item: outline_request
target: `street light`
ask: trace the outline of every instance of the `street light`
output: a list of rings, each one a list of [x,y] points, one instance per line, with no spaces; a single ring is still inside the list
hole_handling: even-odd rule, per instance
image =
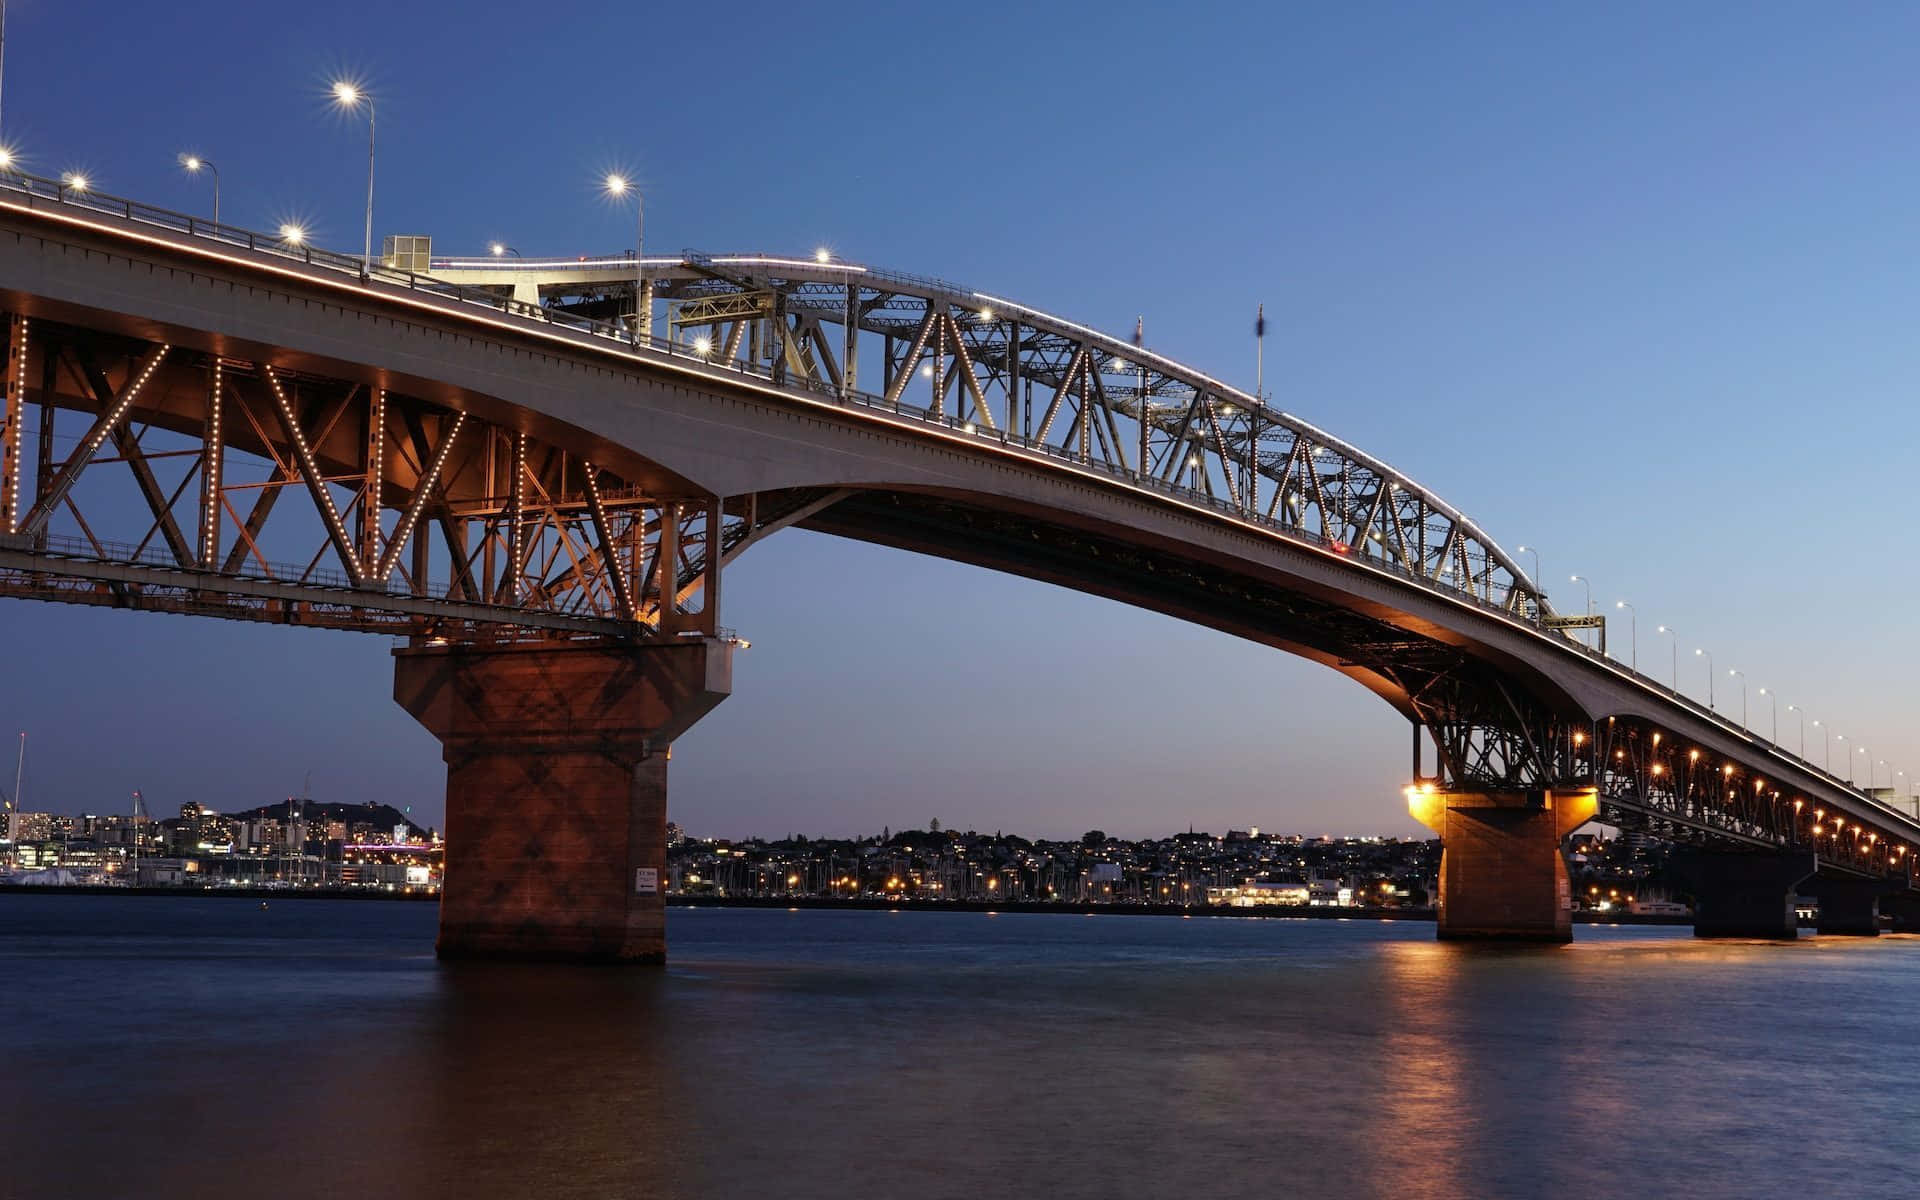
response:
[[[1823,771],[1830,776],[1830,757],[1831,731],[1829,727],[1824,726],[1821,720],[1816,719],[1813,723],[1816,728],[1821,728],[1823,735]]]
[[[1772,729],[1770,740],[1777,747],[1777,731],[1778,709],[1777,693],[1773,693],[1767,687],[1763,687],[1758,690],[1760,694],[1768,697],[1771,705],[1772,717]]]
[[[331,91],[337,105],[345,110],[355,111],[363,100],[366,105],[369,136],[368,151],[367,195],[362,267],[363,281],[369,276],[371,263],[371,234],[373,211],[375,147],[375,105],[373,97],[362,88],[347,80],[337,80],[332,85]]]
[[[63,182],[67,188],[76,193],[85,193],[89,187],[89,180],[84,174],[76,172],[68,172],[63,177]]]
[[[304,245],[307,235],[303,227],[297,224],[289,223],[281,225],[279,232],[282,241],[291,246],[299,246]]]
[[[1714,676],[1715,672],[1712,655],[1700,648],[1696,648],[1695,653],[1696,657],[1704,657],[1708,667],[1709,691],[1709,698],[1710,710],[1717,712],[1714,697]]]
[[[1666,635],[1671,639],[1672,667],[1671,689],[1678,694],[1677,677],[1677,630],[1663,624],[1657,627],[1657,632]]]
[[[516,249],[503,243],[497,241],[490,244],[489,251],[492,256],[497,257],[510,254],[516,257],[522,257],[520,252]]]
[[[1630,646],[1631,650],[1630,665],[1637,672],[1637,610],[1633,604],[1620,599],[1616,604],[1616,609],[1624,609],[1630,613]]]
[[[1852,779],[1851,755],[1846,753],[1846,764],[1848,772],[1847,781],[1851,785]],[[1847,740],[1845,734],[1835,734],[1834,739],[1843,743]],[[1843,745],[1843,755],[1846,749]]]
[[[1570,582],[1579,582],[1584,585],[1586,598],[1586,615],[1593,616],[1592,595],[1590,582],[1583,576],[1577,574],[1570,576]]]
[[[1532,577],[1537,587],[1544,588],[1545,581],[1541,573],[1541,563],[1538,548],[1525,545],[1521,545],[1516,548],[1518,553],[1527,553],[1533,555],[1534,571]],[[1543,590],[1536,600],[1536,623],[1544,621],[1545,599],[1545,594]]]
[[[643,249],[644,221],[644,196],[635,184],[619,173],[609,173],[602,182],[605,196],[620,202],[630,190],[634,194],[636,212],[635,263],[635,309],[631,343],[637,348],[640,339],[643,306],[646,302],[644,295],[644,273],[641,264]]]
[[[1729,669],[1729,677],[1739,677],[1741,681],[1742,709],[1742,719],[1741,724],[1743,729],[1748,727],[1747,688],[1747,681],[1743,671],[1736,669]]]
[[[220,200],[220,178],[217,166],[209,160],[190,154],[183,154],[179,156],[180,165],[190,174],[198,174],[203,168],[211,174],[213,184],[213,225],[217,228],[219,224]]]

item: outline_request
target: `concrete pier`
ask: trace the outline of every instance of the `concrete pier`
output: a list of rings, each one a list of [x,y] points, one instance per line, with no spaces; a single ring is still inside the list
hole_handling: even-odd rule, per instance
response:
[[[1442,851],[1436,932],[1441,940],[1571,941],[1571,884],[1562,848],[1564,838],[1595,815],[1598,800],[1593,790],[1497,793],[1435,792],[1409,789],[1408,798],[1411,815],[1441,836]]]
[[[1821,936],[1876,936],[1880,933],[1879,920],[1882,901],[1890,887],[1882,880],[1817,878],[1804,888],[1819,899],[1817,930]]]
[[[1797,938],[1796,888],[1816,872],[1816,859],[1811,851],[1785,853],[1692,851],[1674,854],[1672,863],[1681,884],[1695,896],[1695,935],[1699,937],[1731,937],[1787,940]]]
[[[665,956],[664,904],[668,750],[672,741],[729,694],[732,644],[718,639],[690,639],[653,645],[560,643],[497,648],[454,646],[403,649],[395,653],[395,699],[441,741],[447,768],[446,872],[436,950],[442,958],[534,959],[585,962],[662,963]]]

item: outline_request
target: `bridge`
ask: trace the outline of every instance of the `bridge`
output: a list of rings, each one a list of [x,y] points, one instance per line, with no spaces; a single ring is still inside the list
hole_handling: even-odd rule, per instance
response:
[[[1796,889],[1819,894],[1823,933],[1920,927],[1913,817],[1578,640],[1594,619],[1564,615],[1480,526],[1396,468],[1226,382],[1123,340],[997,295],[827,258],[748,254],[548,260],[346,256],[23,174],[0,177],[0,298],[6,342],[0,436],[0,596],[397,635],[394,698],[441,740],[447,765],[447,869],[438,946],[441,955],[661,961],[667,767],[673,740],[729,694],[736,639],[721,623],[724,567],[765,537],[794,526],[945,557],[1117,599],[1313,659],[1363,684],[1409,720],[1409,809],[1443,839],[1439,936],[1567,940],[1571,930],[1564,837],[1593,818],[1686,845],[1700,935],[1793,937]]]

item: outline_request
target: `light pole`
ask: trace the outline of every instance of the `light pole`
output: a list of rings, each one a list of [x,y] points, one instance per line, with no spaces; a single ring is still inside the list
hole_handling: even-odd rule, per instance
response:
[[[1770,742],[1777,746],[1777,725],[1778,711],[1777,694],[1773,693],[1766,687],[1759,688],[1759,694],[1768,697],[1771,705],[1771,727]]]
[[[644,196],[638,187],[621,174],[609,173],[602,184],[605,194],[612,199],[621,200],[630,189],[634,195],[636,214],[635,262],[635,309],[632,333],[632,344],[637,348],[640,340],[643,315],[641,307],[645,304],[644,273],[641,264],[643,249],[644,221]]]
[[[1788,704],[1788,711],[1796,713],[1799,721],[1799,747],[1798,756],[1805,762],[1805,710],[1800,708],[1797,704]]]
[[[198,174],[203,168],[211,174],[213,185],[213,212],[212,221],[217,235],[220,217],[220,176],[216,165],[209,160],[190,154],[183,154],[178,157],[181,165],[189,174]]]
[[[1825,726],[1821,720],[1816,719],[1813,723],[1816,728],[1821,728],[1823,735],[1823,771],[1831,777],[1830,762],[1831,734],[1830,728]]]
[[[1592,595],[1590,582],[1583,576],[1577,574],[1570,576],[1570,581],[1582,583],[1585,589],[1586,605],[1586,615],[1593,616]]]
[[[371,263],[371,235],[374,193],[375,135],[375,104],[371,95],[350,81],[340,80],[331,85],[335,103],[345,110],[356,110],[363,100],[366,105],[369,135],[368,148],[367,198],[366,205],[361,279],[369,278]]]
[[[1852,781],[1852,759],[1851,754],[1846,753],[1846,749],[1843,744],[1843,755],[1845,755],[1848,773],[1847,777],[1847,781],[1850,785]],[[1845,743],[1846,739],[1846,735],[1842,734],[1834,734],[1835,740]]]
[[[1743,729],[1748,727],[1747,687],[1747,681],[1743,671],[1736,669],[1729,669],[1729,677],[1739,677],[1741,681],[1742,709],[1742,725]]]
[[[521,252],[512,247],[500,242],[492,242],[489,247],[490,254],[495,257],[499,257],[510,254],[515,257],[522,257]]]
[[[1633,604],[1620,599],[1616,604],[1616,609],[1624,609],[1630,613],[1630,665],[1637,673],[1637,610]]]
[[[1695,653],[1696,657],[1704,657],[1708,667],[1709,695],[1710,710],[1717,712],[1714,696],[1714,678],[1715,670],[1712,655],[1701,648],[1696,648]]]
[[[1677,677],[1677,630],[1663,624],[1657,627],[1657,632],[1668,636],[1671,640],[1672,668],[1671,689],[1678,694]]]
[[[1544,582],[1538,548],[1520,544],[1517,548],[1517,552],[1532,554],[1534,567],[1533,579],[1538,587],[1544,588]],[[1536,622],[1542,621],[1544,617],[1544,605],[1545,597],[1544,590],[1537,599],[1536,606]]]
[[[1848,781],[1850,785],[1855,785],[1852,762],[1850,757],[1849,764],[1849,776]],[[1866,755],[1870,753],[1866,747],[1856,745],[1855,752],[1862,755]],[[1872,768],[1872,761],[1870,757],[1868,759],[1869,771],[1871,780]]]

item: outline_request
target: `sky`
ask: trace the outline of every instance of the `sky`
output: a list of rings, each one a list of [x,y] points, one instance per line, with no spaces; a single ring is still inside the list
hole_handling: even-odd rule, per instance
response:
[[[1540,546],[1540,576],[1563,611],[1625,599],[1637,606],[1638,639],[1617,623],[1612,645],[1703,697],[1711,650],[1721,710],[1736,716],[1742,669],[1751,721],[1795,744],[1798,705],[1888,771],[1920,773],[1911,520],[1920,373],[1920,153],[1914,147],[1920,7],[1890,4],[1316,5],[1059,3],[916,6],[171,3],[17,0],[8,6],[0,133],[40,173],[83,168],[101,190],[201,210],[209,189],[174,165],[183,150],[219,164],[225,221],[266,229],[297,218],[325,245],[357,250],[365,186],[364,129],[327,108],[327,80],[353,74],[377,96],[380,138],[375,233],[431,233],[439,253],[479,252],[497,238],[529,255],[612,253],[632,245],[631,215],[598,200],[594,183],[609,167],[632,171],[647,193],[648,249],[810,251],[976,286],[1126,336],[1140,314],[1152,348],[1250,387],[1255,305],[1267,306],[1266,382],[1278,405],[1393,463],[1471,516],[1504,546]],[[724,619],[754,643],[736,662],[734,695],[674,746],[670,816],[698,835],[860,834],[927,823],[1046,836],[1258,827],[1292,832],[1419,835],[1401,800],[1410,740],[1402,719],[1328,669],[1147,612],[982,570],[794,531],[760,544],[730,570]],[[120,812],[136,787],[159,812],[189,800],[237,809],[310,787],[316,799],[391,802],[434,824],[445,812],[439,747],[392,703],[387,639],[6,601],[0,727],[29,731],[25,807]]]

